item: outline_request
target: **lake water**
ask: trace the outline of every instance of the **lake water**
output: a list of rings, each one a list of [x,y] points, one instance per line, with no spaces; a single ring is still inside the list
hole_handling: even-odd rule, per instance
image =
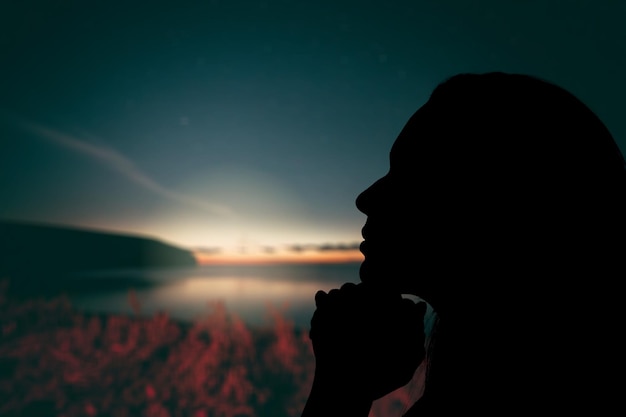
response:
[[[278,311],[282,316],[292,320],[296,326],[308,326],[315,308],[314,297],[316,291],[336,288],[346,282],[359,283],[358,272],[360,263],[341,264],[310,264],[288,265],[200,266],[188,268],[144,269],[97,272],[80,277],[68,285],[68,295],[73,305],[82,311],[104,313],[133,313],[133,302],[143,316],[165,311],[174,319],[189,321],[204,317],[211,312],[215,302],[222,302],[229,312],[236,314],[249,324],[255,326],[270,323],[270,311]]]
[[[80,392],[83,397],[74,415],[85,415],[84,404],[90,404],[91,410],[109,410],[112,406],[101,398],[114,398],[113,405],[133,410],[140,406],[148,411],[150,403],[168,407],[172,416],[175,410],[189,410],[189,397],[206,409],[208,415],[253,408],[256,415],[287,416],[302,408],[310,390],[315,364],[306,333],[295,332],[290,326],[274,320],[276,312],[302,330],[308,329],[315,307],[314,296],[317,291],[337,288],[346,282],[358,283],[359,263],[258,266],[202,266],[191,268],[102,271],[71,276],[56,275],[51,272],[11,279],[14,296],[32,300],[41,296],[53,298],[64,292],[76,309],[84,312],[123,314],[152,316],[163,311],[176,320],[189,322],[208,317],[215,302],[222,302],[229,313],[239,316],[247,326],[243,330],[237,324],[229,332],[217,326],[200,333],[179,334],[177,325],[163,321],[108,320],[102,326],[97,318],[76,321],[72,327],[54,325],[58,317],[32,317],[34,325],[44,324],[50,328],[43,333],[36,328],[30,335],[26,326],[7,323],[1,331],[15,334],[0,341],[0,348],[29,368],[22,368],[4,382],[14,383],[28,394],[15,399],[12,406],[24,415],[45,415],[38,412],[27,412],[22,409],[41,393],[54,403]],[[413,378],[414,382],[376,402],[370,416],[398,415],[421,395],[425,367],[420,367]],[[30,320],[29,304],[17,304],[15,311],[9,311],[13,320]],[[253,327],[266,325],[271,328],[272,332],[249,332]],[[170,392],[177,392],[178,400],[162,400]],[[150,354],[151,362],[145,359],[146,352]],[[33,313],[48,314],[46,309]]]

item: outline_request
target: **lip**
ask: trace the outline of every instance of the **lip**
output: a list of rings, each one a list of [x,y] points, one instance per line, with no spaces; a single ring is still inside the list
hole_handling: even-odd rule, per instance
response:
[[[364,241],[362,241],[359,247],[360,252],[364,255],[366,255],[367,249],[367,243],[364,239]]]
[[[367,241],[370,226],[368,226],[368,222],[366,221],[365,225],[362,227],[361,231],[361,235],[365,241],[366,239]]]

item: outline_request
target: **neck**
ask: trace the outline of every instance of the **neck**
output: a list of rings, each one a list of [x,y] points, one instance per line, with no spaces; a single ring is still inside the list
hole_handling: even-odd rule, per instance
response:
[[[478,388],[475,384],[475,377],[481,372],[479,355],[484,348],[483,336],[479,330],[483,328],[484,316],[480,309],[468,307],[464,309],[456,309],[457,312],[443,310],[437,314],[428,351],[428,367],[425,384],[424,401],[438,408],[445,409],[448,405],[453,408],[458,402],[472,394],[472,387]]]

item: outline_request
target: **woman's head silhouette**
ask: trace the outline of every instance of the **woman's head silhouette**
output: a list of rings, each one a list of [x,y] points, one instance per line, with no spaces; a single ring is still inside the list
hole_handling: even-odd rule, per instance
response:
[[[597,269],[599,260],[610,261],[611,248],[621,247],[626,190],[626,175],[622,154],[605,126],[588,107],[567,91],[551,83],[526,75],[495,72],[482,74],[462,74],[451,77],[436,88],[428,101],[409,120],[392,147],[389,172],[358,197],[357,206],[367,217],[362,248],[365,258],[361,270],[361,281],[388,285],[399,291],[416,295],[429,302],[439,314],[444,314],[453,306],[466,306],[464,301],[481,295],[483,305],[505,300],[504,293],[520,298],[539,293],[551,297],[553,291],[562,291],[568,272]],[[499,297],[483,297],[494,290],[501,292]]]
[[[405,322],[410,315],[389,316],[395,310],[384,303],[391,292],[416,295],[431,305],[436,317],[428,338],[424,391],[406,416],[455,415],[459,409],[484,415],[537,413],[605,415],[621,404],[621,386],[615,382],[623,376],[623,367],[618,366],[624,351],[622,294],[619,287],[626,250],[626,175],[624,159],[609,131],[590,109],[565,89],[532,76],[494,72],[456,75],[438,85],[427,102],[411,117],[391,148],[389,172],[357,197],[357,207],[367,216],[361,249],[365,257],[359,272],[363,286],[347,285],[315,297],[317,309],[312,322],[317,361],[334,357],[335,373],[321,377],[322,385],[331,386],[346,375],[341,360],[354,364],[345,352],[364,350],[365,361],[358,361],[357,369],[395,369],[399,359],[410,367],[422,353],[397,337],[422,328],[423,321]],[[350,390],[346,403],[367,404],[371,399],[366,388],[363,395]],[[386,382],[384,372],[375,372],[375,377],[367,382],[377,387]],[[359,305],[358,291],[379,296]],[[377,337],[387,341],[391,349],[369,350],[370,345],[381,346]],[[311,409],[324,402],[313,397]],[[404,380],[388,377],[395,387]],[[331,347],[340,340],[339,355]],[[345,337],[347,330],[365,329]],[[387,334],[379,329],[402,328]],[[351,380],[357,385],[362,384],[361,377]],[[333,336],[322,337],[330,328]]]

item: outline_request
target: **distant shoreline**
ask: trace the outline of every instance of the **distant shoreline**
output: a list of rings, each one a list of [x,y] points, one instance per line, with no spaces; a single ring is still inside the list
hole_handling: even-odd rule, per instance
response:
[[[70,273],[78,271],[104,269],[175,266],[193,266],[198,264],[191,252],[160,241],[156,239],[115,233],[106,233],[94,230],[12,221],[0,221],[0,277],[41,273]]]

